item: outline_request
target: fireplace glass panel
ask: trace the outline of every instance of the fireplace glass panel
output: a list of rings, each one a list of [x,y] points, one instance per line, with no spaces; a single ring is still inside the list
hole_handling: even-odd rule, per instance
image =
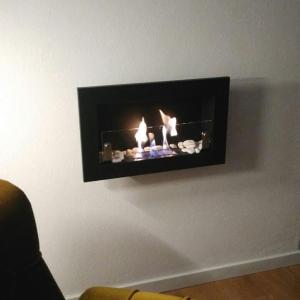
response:
[[[215,98],[211,96],[200,99],[191,98],[181,99],[160,99],[160,101],[152,101],[152,99],[142,101],[126,100],[126,103],[106,103],[98,105],[99,159],[99,164],[110,164],[129,163],[171,157],[198,155],[213,148],[214,132]]]

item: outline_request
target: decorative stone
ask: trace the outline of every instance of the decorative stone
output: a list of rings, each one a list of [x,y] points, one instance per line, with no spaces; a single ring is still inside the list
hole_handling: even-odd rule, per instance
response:
[[[135,153],[139,152],[139,148],[138,147],[134,147],[132,150],[134,154]]]
[[[117,150],[113,152],[112,161],[114,163],[118,163],[122,161],[123,159],[124,161],[124,155],[123,151],[121,151]]]
[[[190,144],[185,147],[189,149],[194,149],[196,146],[196,144]]]
[[[179,142],[178,145],[179,148],[182,149],[184,148],[183,142]]]
[[[201,150],[203,149],[203,144],[202,139],[200,142],[199,140],[198,149]]]
[[[195,148],[195,141],[193,140],[187,140],[183,142],[183,146],[187,148]]]
[[[200,153],[200,149],[199,148],[195,148],[195,151],[198,155]]]
[[[178,147],[174,144],[170,144],[170,148],[175,149]]]
[[[143,153],[138,152],[136,154],[135,152],[134,158],[137,159],[141,159],[143,157],[142,154]]]
[[[195,148],[187,148],[187,153],[192,154],[195,152]]]
[[[132,149],[127,149],[126,152],[126,156],[133,157],[134,157],[134,153]]]
[[[121,162],[124,158],[118,157],[113,157],[112,159],[112,163],[117,163]]]
[[[144,147],[144,151],[147,152],[148,152],[152,149],[149,147]]]
[[[124,157],[124,155],[123,151],[120,151],[118,150],[114,152],[114,156],[123,157]]]
[[[152,150],[157,151],[161,150],[164,148],[160,145],[155,145],[157,146],[153,146],[152,149]]]
[[[181,151],[184,152],[188,152],[188,148],[182,148]]]

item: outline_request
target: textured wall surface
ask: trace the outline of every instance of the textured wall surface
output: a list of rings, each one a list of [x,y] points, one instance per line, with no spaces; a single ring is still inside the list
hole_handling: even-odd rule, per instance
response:
[[[300,157],[300,62],[300,2],[296,0],[268,1],[222,0],[192,1],[188,0],[68,1],[29,1],[0,0],[0,177],[10,180],[23,188],[31,199],[38,225],[43,253],[59,284],[66,295],[78,293],[88,286],[99,284],[123,284],[251,259],[293,251],[297,249],[300,236]],[[227,150],[227,163],[223,165],[83,184],[82,180],[79,124],[76,87],[83,86],[221,76],[228,75],[232,77]]]

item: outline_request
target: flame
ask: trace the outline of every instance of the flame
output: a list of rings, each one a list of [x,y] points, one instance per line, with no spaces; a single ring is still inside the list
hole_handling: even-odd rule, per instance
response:
[[[142,121],[139,124],[139,125],[138,129],[135,135],[135,138],[137,142],[138,146],[138,148],[139,152],[143,152],[143,144],[147,142],[148,138],[147,137],[147,126],[144,120],[144,117],[142,117]]]
[[[158,111],[160,112],[163,124],[164,124],[162,128],[163,142],[163,148],[168,150],[169,146],[167,139],[167,133],[168,133],[172,136],[177,136],[176,124],[177,120],[176,117],[171,118],[171,117],[165,114],[163,114],[165,113],[161,110]]]
[[[168,149],[169,147],[169,145],[167,139],[167,129],[164,125],[162,128],[163,142],[163,149]]]
[[[159,110],[159,111],[161,115],[162,121],[164,125],[165,126],[168,133],[172,136],[177,136],[177,134],[176,125],[177,121],[176,117],[171,118],[171,117],[165,114],[164,113],[162,110]]]

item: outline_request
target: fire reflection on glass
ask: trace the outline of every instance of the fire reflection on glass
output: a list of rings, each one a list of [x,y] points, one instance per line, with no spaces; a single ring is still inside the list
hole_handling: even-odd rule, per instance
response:
[[[184,155],[198,154],[204,149],[209,148],[211,143],[210,130],[201,131],[200,128],[211,128],[211,120],[198,121],[194,122],[177,124],[177,118],[164,113],[160,108],[159,113],[161,117],[162,124],[158,126],[148,126],[144,117],[142,117],[137,129],[113,131],[102,133],[102,139],[103,145],[102,150],[100,153],[100,161],[105,162],[110,162],[115,163],[136,161]],[[118,141],[122,139],[126,139],[131,141],[133,136],[137,145],[132,148],[119,149],[114,147],[114,141]],[[195,139],[189,138],[185,139],[188,133],[196,137]],[[179,133],[184,137],[180,140]]]

